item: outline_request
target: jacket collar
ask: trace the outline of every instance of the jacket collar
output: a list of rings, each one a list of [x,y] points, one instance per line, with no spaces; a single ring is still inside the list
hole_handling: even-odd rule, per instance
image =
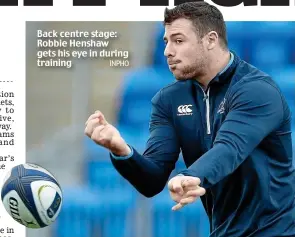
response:
[[[217,83],[218,84],[224,84],[230,80],[233,73],[236,67],[241,60],[238,56],[234,51],[230,51],[231,57],[229,62],[226,67],[215,76],[209,83],[207,88],[213,84]],[[193,83],[198,84],[200,83],[195,80],[193,80]]]
[[[219,76],[223,74],[232,64],[235,57],[233,53],[231,51],[230,53],[230,60],[228,64],[226,66],[222,71],[218,73]]]
[[[238,56],[234,51],[230,51],[231,55],[231,56],[230,60],[227,66],[213,78],[210,82],[208,86],[212,84],[213,83],[222,83],[222,84],[227,82],[231,77],[236,67],[240,61],[241,60]]]

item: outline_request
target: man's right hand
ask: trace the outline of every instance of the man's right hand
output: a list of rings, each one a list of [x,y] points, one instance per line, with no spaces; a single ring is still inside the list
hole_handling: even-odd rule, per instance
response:
[[[191,176],[185,176],[181,175],[180,177],[179,175],[174,177],[168,182],[168,186],[170,194],[170,195],[173,201],[177,202],[178,203],[174,206],[173,206],[172,210],[178,210],[185,206],[186,205],[195,202],[199,197],[204,195],[207,192],[204,188],[199,186],[201,182],[199,178]]]
[[[108,149],[114,154],[118,156],[126,156],[130,154],[131,153],[131,149],[130,148],[121,136],[118,130],[113,126],[107,122],[104,116],[100,111],[97,111],[89,117],[85,124],[86,128],[85,129],[85,134],[90,138],[97,144],[102,146]]]

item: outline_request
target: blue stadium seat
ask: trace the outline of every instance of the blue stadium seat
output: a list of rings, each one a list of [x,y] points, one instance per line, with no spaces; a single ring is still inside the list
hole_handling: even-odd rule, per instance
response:
[[[96,236],[107,237],[132,237],[134,233],[134,228],[130,220],[132,220],[134,211],[135,203],[134,197],[129,193],[122,190],[117,193],[114,191],[103,191],[99,192],[98,191],[86,186],[77,186],[73,187],[67,187],[63,188],[63,194],[64,198],[61,212],[55,224],[55,237],[92,237]]]
[[[85,136],[85,139],[83,140],[84,150],[84,157],[86,157],[86,159],[95,160],[109,160],[109,153],[107,149],[102,147],[98,145],[92,140],[89,138]]]
[[[68,188],[66,187],[63,188],[63,202],[61,212],[54,225],[55,237],[92,237],[92,231],[93,221],[96,219],[101,219],[103,203],[99,195],[92,190],[84,186]]]
[[[244,22],[234,22],[230,21],[232,22],[226,22],[227,31],[228,43],[229,48],[242,58],[245,60],[247,59],[247,56],[243,39],[244,29],[243,30]]]
[[[134,220],[136,217],[135,206],[136,208],[136,200],[134,194],[129,190],[119,189],[117,190],[109,190],[105,196],[104,194],[104,212],[103,210],[104,215],[100,222],[98,226],[101,226],[102,237],[136,237],[136,227],[134,224]]]
[[[207,237],[209,232],[208,226],[208,222],[206,222],[207,216],[206,216],[202,205],[199,199],[195,204],[189,205],[178,211],[173,212],[171,209],[175,204],[171,199],[166,188],[162,192],[151,199],[151,209],[153,220],[153,227],[152,225],[153,233],[153,237],[188,237],[192,236],[201,237]]]
[[[263,70],[268,71],[268,68],[279,67],[286,65],[294,64],[295,58],[295,47],[293,42],[295,41],[295,22],[227,22],[228,30],[229,46],[241,56],[246,61]]]
[[[280,68],[290,63],[290,54],[289,56],[290,51],[289,47],[285,40],[281,39],[279,45],[276,41],[268,39],[263,39],[258,40],[258,38],[253,46],[252,61],[251,61],[253,65],[257,67],[266,71],[269,68],[277,67]]]
[[[118,172],[113,166],[110,160],[103,161],[95,160],[89,160],[86,164],[86,179],[90,187],[100,191],[125,189],[126,190],[131,188],[131,186]]]
[[[244,31],[246,23],[242,21],[227,21],[226,24],[227,30],[227,34],[229,39],[242,39],[245,33]]]
[[[256,37],[254,38],[259,38],[264,37],[262,38],[270,37],[281,38],[285,38],[294,37],[295,23],[295,22],[289,21],[278,21],[268,22],[258,21],[260,22],[254,21],[248,21],[250,22],[245,22],[243,26],[244,28],[244,34],[251,38]]]
[[[245,59],[243,60],[247,60],[247,53],[245,49],[244,50],[243,42],[239,40],[237,40],[233,39],[235,40],[230,40],[228,43],[228,45],[229,49],[238,55],[239,57]]]
[[[151,209],[152,213],[153,223],[152,227],[153,231],[153,237],[186,237],[187,235],[186,220],[184,211],[172,212],[171,209],[174,204],[169,195],[166,191],[161,191],[163,192],[152,198],[152,205]]]

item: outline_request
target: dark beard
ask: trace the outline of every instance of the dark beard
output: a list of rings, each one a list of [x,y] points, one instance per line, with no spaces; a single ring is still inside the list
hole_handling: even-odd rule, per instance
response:
[[[196,68],[195,66],[186,66],[182,71],[181,75],[177,76],[174,77],[178,80],[185,80],[198,78],[201,74],[202,76],[202,71],[199,69],[203,68],[201,67]]]

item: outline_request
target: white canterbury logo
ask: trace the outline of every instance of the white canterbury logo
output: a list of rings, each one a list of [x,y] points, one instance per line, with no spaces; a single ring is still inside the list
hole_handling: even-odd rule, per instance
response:
[[[192,115],[192,109],[189,107],[192,107],[191,103],[190,105],[180,105],[177,110],[178,110],[178,114],[177,114],[178,116],[187,115]]]

